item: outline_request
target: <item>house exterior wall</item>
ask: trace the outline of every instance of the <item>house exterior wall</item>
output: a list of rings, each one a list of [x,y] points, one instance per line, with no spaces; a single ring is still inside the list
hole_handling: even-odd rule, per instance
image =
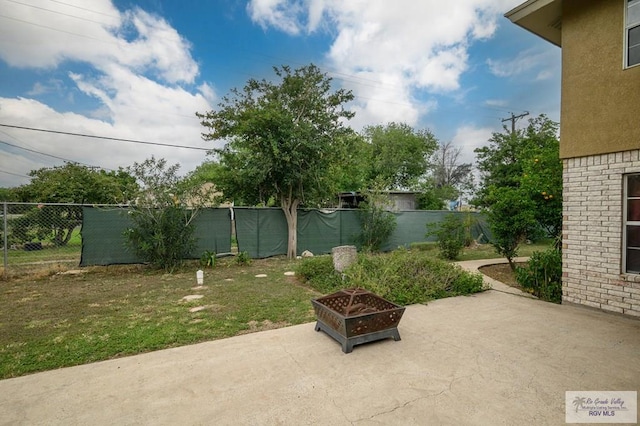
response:
[[[625,173],[640,173],[640,127],[637,113],[640,102],[640,67],[624,69],[624,25],[626,0],[562,0],[562,95],[560,141],[560,156],[564,159],[563,186],[563,302],[580,304],[640,318],[640,275],[622,273],[623,239],[623,182]]]
[[[637,317],[640,317],[640,274],[622,274],[622,212],[623,202],[622,187],[624,174],[640,172],[640,150],[635,150],[574,158],[564,160],[563,183],[564,187],[563,196],[563,302],[580,304]]]
[[[623,69],[624,55],[624,23],[626,0],[563,0],[562,7],[562,103],[561,107],[560,154],[561,158],[581,157],[612,152],[621,152],[640,148],[640,131],[638,108],[640,101],[640,66]]]

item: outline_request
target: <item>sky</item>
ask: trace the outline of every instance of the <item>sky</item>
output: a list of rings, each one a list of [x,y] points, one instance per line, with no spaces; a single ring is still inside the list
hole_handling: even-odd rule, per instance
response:
[[[206,131],[194,114],[213,110],[232,88],[242,88],[250,78],[274,80],[273,66],[289,65],[294,69],[313,63],[332,78],[333,87],[351,90],[356,97],[347,107],[357,114],[347,123],[357,132],[370,125],[404,122],[418,130],[429,129],[441,143],[451,142],[461,149],[461,161],[474,163],[474,149],[486,145],[492,133],[512,124],[501,120],[527,112],[531,114],[516,123],[525,127],[527,119],[543,114],[558,122],[560,111],[560,49],[511,23],[504,14],[524,0],[182,0],[0,0],[0,188],[27,184],[29,171],[62,165],[65,160],[113,171],[154,156],[181,165],[180,174],[188,173],[210,158],[206,150],[223,146],[221,141],[204,141],[200,134]],[[127,140],[123,141],[75,136],[54,132],[72,133]]]

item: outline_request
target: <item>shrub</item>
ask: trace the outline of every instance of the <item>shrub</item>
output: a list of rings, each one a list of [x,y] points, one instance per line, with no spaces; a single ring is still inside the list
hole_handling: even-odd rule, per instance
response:
[[[236,263],[239,265],[248,265],[251,263],[251,259],[248,252],[244,251],[238,253],[235,259]]]
[[[345,286],[341,275],[334,268],[332,256],[313,256],[315,257],[304,258],[296,267],[296,275],[306,281],[313,288],[323,293],[329,293],[334,292]]]
[[[345,270],[343,279],[334,271],[331,256],[308,259],[302,262],[296,273],[307,281],[313,288],[324,293],[330,293],[342,288],[359,287],[369,290],[384,298],[401,305],[426,302],[435,299],[479,292],[483,290],[483,280],[481,274],[471,274],[452,264],[432,257],[425,253],[416,253],[401,249],[388,254],[359,254],[358,261]]]
[[[367,194],[367,201],[359,204],[359,216],[361,227],[360,233],[356,238],[356,240],[364,251],[377,252],[392,234],[396,226],[396,217],[384,208],[389,202],[388,198],[384,195],[371,192]]]
[[[188,257],[195,247],[194,228],[191,222],[192,212],[180,207],[170,207],[158,209],[134,209],[129,212],[133,225],[124,232],[129,245],[137,255],[153,266],[167,270],[172,271],[183,263],[183,259]]]
[[[520,267],[516,268],[516,280],[523,288],[543,300],[555,303],[561,303],[562,297],[562,263],[561,252],[553,247],[547,250],[539,252],[534,252],[527,263],[527,267]]]
[[[216,252],[207,250],[201,255],[200,262],[201,266],[214,268],[216,263]]]
[[[504,187],[493,188],[490,194],[492,203],[487,215],[488,222],[493,236],[492,244],[498,253],[507,259],[512,270],[515,271],[516,267],[513,259],[517,257],[519,245],[538,229],[539,225],[535,218],[535,204],[521,191],[516,188]]]
[[[465,246],[466,241],[465,232],[465,224],[459,215],[451,213],[446,215],[444,219],[438,223],[431,223],[427,224],[428,231],[426,237],[435,235],[437,239],[437,243],[441,257],[448,260],[455,260],[459,257],[460,253]]]

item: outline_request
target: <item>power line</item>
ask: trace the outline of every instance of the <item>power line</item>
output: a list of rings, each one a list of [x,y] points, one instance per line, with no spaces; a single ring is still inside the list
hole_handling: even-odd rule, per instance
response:
[[[6,127],[26,130],[43,132],[48,133],[68,135],[82,137],[116,141],[123,142],[141,144],[159,146],[178,148],[206,151],[210,151],[212,149],[198,147],[173,144],[168,144],[156,142],[152,142],[128,139],[93,135],[69,132],[21,126],[0,123],[0,127]]]
[[[21,147],[17,145],[1,140],[0,139],[0,143],[4,144],[20,149],[41,155],[50,157],[68,162],[77,164],[81,164],[88,167],[95,167],[97,166],[93,166],[65,158],[46,153],[32,149]],[[108,169],[106,170],[110,170],[112,169]]]
[[[75,5],[61,1],[57,0],[50,0],[51,2],[61,4],[70,7],[82,10],[87,11],[105,16],[117,19],[121,19],[117,16],[116,16],[102,12],[87,8]]]
[[[29,176],[24,175],[11,172],[6,171],[4,170],[0,170],[0,173],[3,173],[15,176],[22,177],[30,179],[32,178]]]
[[[74,15],[61,12],[46,8],[25,3],[20,2],[15,0],[5,0],[7,1],[24,6],[44,11],[61,15],[81,20],[102,25],[105,23],[101,22]]]

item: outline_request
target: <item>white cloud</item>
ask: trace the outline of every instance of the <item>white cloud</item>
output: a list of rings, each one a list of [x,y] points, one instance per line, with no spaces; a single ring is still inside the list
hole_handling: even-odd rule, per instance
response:
[[[485,103],[487,106],[498,107],[504,107],[508,105],[508,101],[504,99],[489,99],[485,101]]]
[[[301,10],[300,5],[296,4],[290,4],[285,0],[252,0],[247,6],[247,10],[252,20],[258,23],[265,29],[271,26],[276,28],[286,33],[294,35],[299,33],[301,28],[298,16]]]
[[[41,1],[32,1],[34,8],[21,3],[3,2],[3,14],[14,19],[3,19],[0,28],[0,58],[12,66],[27,68],[54,68],[66,61],[78,61],[90,63],[98,68],[102,68],[114,62],[144,72],[154,72],[170,83],[184,82],[191,83],[197,75],[198,67],[189,52],[190,45],[163,19],[149,14],[140,9],[121,13],[107,0],[91,2],[91,12],[86,8],[70,8],[67,4]]]
[[[138,9],[121,12],[108,0],[97,0],[74,8],[69,0],[65,2],[30,1],[33,5],[49,11],[10,2],[3,2],[3,13],[16,19],[3,19],[0,29],[0,58],[13,67],[40,69],[65,69],[67,64],[76,64],[76,72],[68,74],[68,80],[60,82],[49,81],[35,84],[27,96],[35,96],[55,89],[71,99],[81,93],[96,100],[98,106],[85,114],[62,112],[31,98],[0,98],[0,123],[161,143],[213,148],[213,143],[201,140],[202,129],[195,115],[196,111],[206,112],[216,100],[215,90],[204,81],[193,87],[200,70],[191,55],[189,43],[162,18]],[[191,170],[205,159],[205,151],[192,150],[100,140],[5,128],[0,128],[2,140],[22,146],[26,140],[33,149],[88,164],[114,169],[153,156],[166,158],[170,163],[181,163],[183,173]],[[36,154],[0,146],[4,150],[0,170],[25,176],[31,170],[56,161]],[[24,183],[26,179],[4,173],[0,177],[0,186]]]
[[[460,162],[465,163],[470,163],[475,164],[475,156],[474,149],[487,145],[492,133],[498,131],[499,129],[488,127],[477,127],[468,125],[459,127],[455,135],[452,139],[452,143],[454,146],[462,148]]]
[[[491,73],[498,77],[513,77],[537,70],[538,79],[546,79],[551,77],[552,73],[548,68],[555,65],[557,62],[555,47],[548,46],[543,49],[528,49],[521,52],[514,58],[508,58],[499,60],[495,60],[490,58],[485,61],[488,66]]]
[[[425,105],[411,95],[416,90],[439,94],[451,94],[460,89],[460,77],[468,68],[468,47],[476,40],[490,38],[496,30],[496,21],[508,8],[517,4],[517,0],[448,0],[445,5],[441,0],[398,0],[392,3],[385,0],[252,0],[248,7],[252,19],[264,27],[271,26],[291,34],[297,34],[304,30],[311,32],[321,28],[331,28],[330,33],[335,36],[327,57],[330,66],[340,75],[348,75],[343,84],[357,95],[355,108],[357,115],[364,116],[374,122],[383,123],[401,117],[410,124],[415,124],[421,115],[435,106],[429,100]]]

